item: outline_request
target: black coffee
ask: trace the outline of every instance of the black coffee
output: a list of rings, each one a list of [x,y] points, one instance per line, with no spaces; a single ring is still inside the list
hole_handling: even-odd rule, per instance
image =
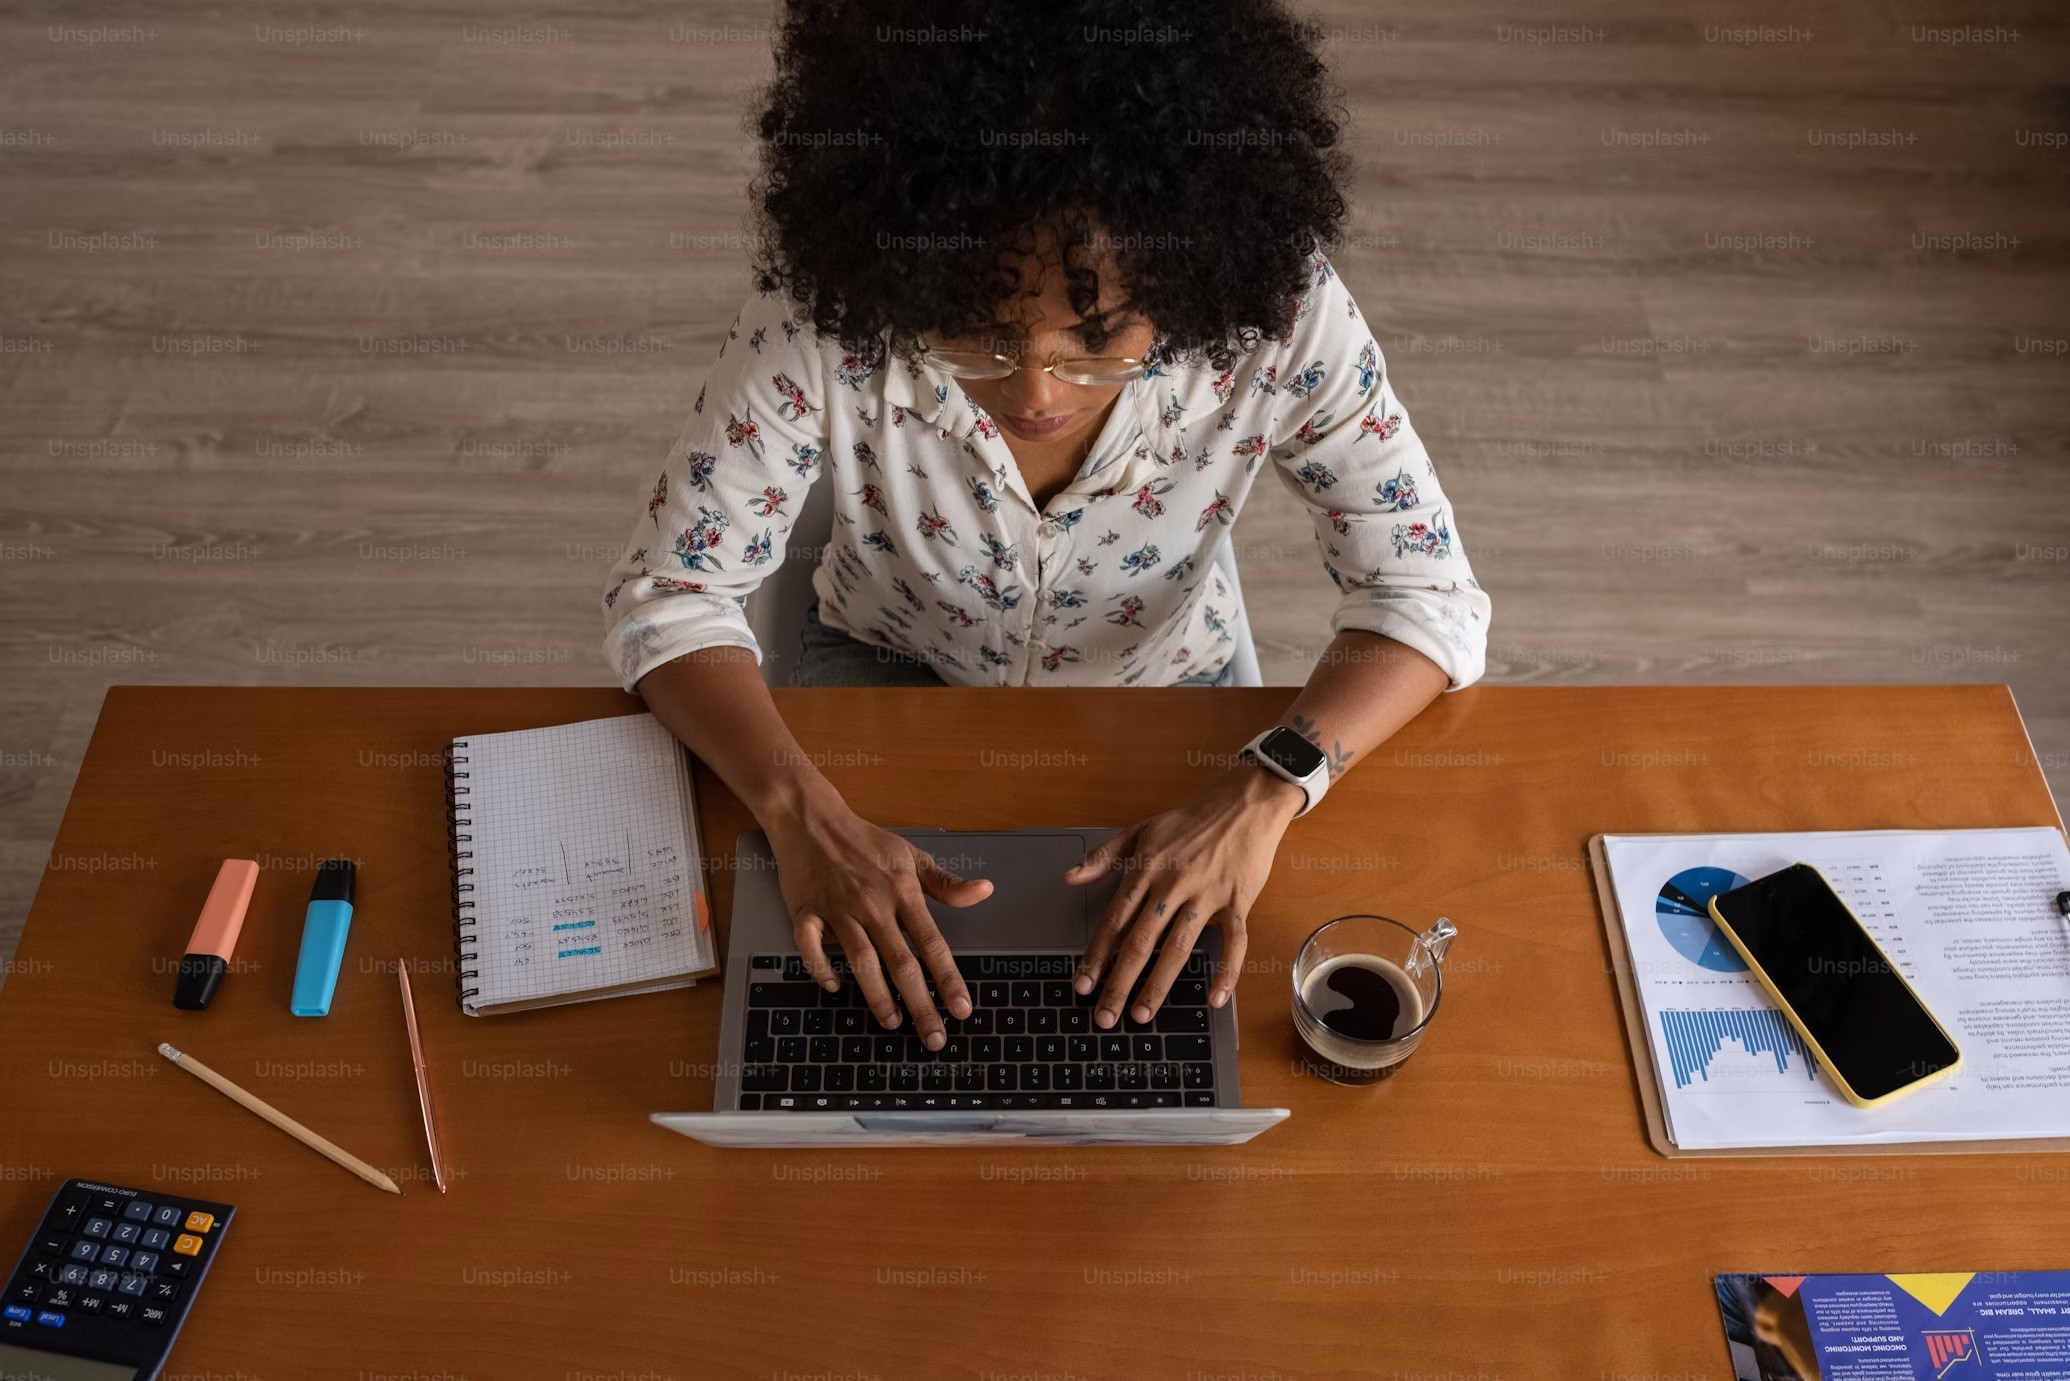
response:
[[[1408,1033],[1420,1023],[1423,1015],[1423,1001],[1408,976],[1397,966],[1373,956],[1352,955],[1324,965],[1310,979],[1303,992],[1311,1010],[1330,1031],[1361,1041],[1383,1041]]]

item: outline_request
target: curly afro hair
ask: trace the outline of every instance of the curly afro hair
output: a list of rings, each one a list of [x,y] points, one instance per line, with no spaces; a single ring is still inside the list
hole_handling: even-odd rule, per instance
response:
[[[1169,353],[1200,352],[1218,360],[1284,333],[1318,247],[1334,243],[1346,215],[1340,108],[1310,29],[1274,0],[1201,0],[1182,6],[1143,0],[784,0],[774,77],[759,117],[763,169],[757,183],[764,282],[783,282],[823,336],[868,352],[888,328],[900,344],[927,330],[957,336],[988,331],[1025,287],[1004,257],[1034,253],[1045,227],[1058,235],[1071,305],[1090,326],[1093,345],[1124,308],[1147,317]],[[1100,315],[1101,270],[1113,272],[1126,302]]]

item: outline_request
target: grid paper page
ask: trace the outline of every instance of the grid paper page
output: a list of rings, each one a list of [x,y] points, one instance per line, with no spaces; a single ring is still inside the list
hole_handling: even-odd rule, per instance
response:
[[[690,975],[713,967],[709,936],[698,929],[698,873],[687,778],[679,744],[652,715],[640,714],[528,731],[478,736],[457,742],[470,790],[456,813],[471,822],[473,926],[460,948],[476,953],[471,1009]]]

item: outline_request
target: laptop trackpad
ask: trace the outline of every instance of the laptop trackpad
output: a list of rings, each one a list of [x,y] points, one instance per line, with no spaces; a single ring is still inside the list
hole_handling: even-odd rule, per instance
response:
[[[948,870],[966,878],[986,878],[994,884],[991,896],[973,905],[957,909],[930,899],[928,906],[952,949],[1082,949],[1089,936],[1091,905],[1096,898],[1103,902],[1109,889],[1098,883],[1081,886],[1065,882],[1063,874],[1084,858],[1084,840],[1075,833],[1026,831],[1007,833],[916,834],[908,837],[934,855]]]

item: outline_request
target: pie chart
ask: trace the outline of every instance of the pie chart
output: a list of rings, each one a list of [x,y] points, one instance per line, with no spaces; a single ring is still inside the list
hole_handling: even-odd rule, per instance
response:
[[[1676,873],[1661,887],[1656,904],[1656,918],[1662,934],[1677,953],[1700,968],[1723,973],[1744,972],[1747,967],[1727,939],[1717,929],[1706,909],[1711,898],[1745,884],[1750,880],[1727,869],[1701,865]]]

